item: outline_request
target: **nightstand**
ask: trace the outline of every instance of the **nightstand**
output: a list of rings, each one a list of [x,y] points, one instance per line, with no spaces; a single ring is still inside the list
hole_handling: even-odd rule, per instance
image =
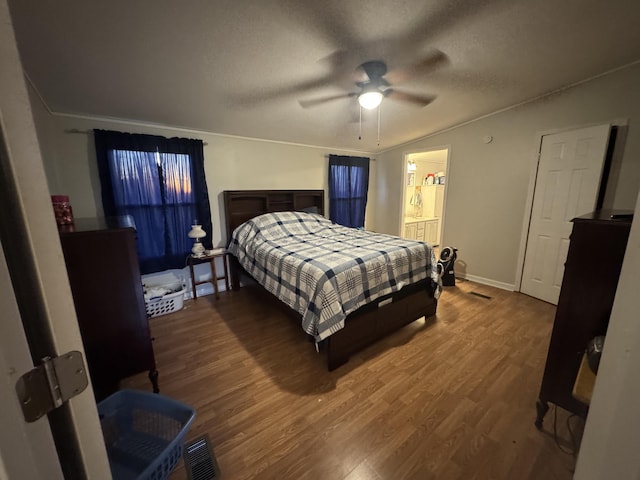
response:
[[[197,257],[190,255],[188,260],[191,278],[193,297],[195,301],[197,298],[197,293],[196,286],[205,283],[212,283],[214,290],[216,299],[219,299],[218,281],[224,279],[227,292],[230,288],[227,261],[227,253],[225,249],[221,252],[210,255],[205,255]],[[196,282],[194,272],[194,265],[198,264],[208,262],[211,269],[211,279]],[[218,275],[215,262],[217,257],[223,259],[224,274],[221,276]]]

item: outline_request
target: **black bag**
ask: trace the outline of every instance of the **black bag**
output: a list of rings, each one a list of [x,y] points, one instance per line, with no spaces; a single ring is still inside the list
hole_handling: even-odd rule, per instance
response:
[[[457,255],[457,249],[453,247],[444,247],[440,253],[440,258],[438,262],[438,272],[440,273],[443,286],[455,286],[455,277],[454,266]]]

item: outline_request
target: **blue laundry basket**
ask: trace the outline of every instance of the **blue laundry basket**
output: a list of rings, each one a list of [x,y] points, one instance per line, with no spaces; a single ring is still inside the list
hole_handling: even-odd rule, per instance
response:
[[[168,478],[182,456],[184,438],[195,416],[195,411],[192,407],[162,395],[132,390],[121,390],[98,403],[98,411],[112,474],[114,480],[144,479],[157,480]]]

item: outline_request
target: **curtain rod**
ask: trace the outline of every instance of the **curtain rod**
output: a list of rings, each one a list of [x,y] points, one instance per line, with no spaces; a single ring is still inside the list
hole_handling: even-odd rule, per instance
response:
[[[77,134],[93,134],[93,131],[91,130],[68,129],[67,129],[63,131],[66,133]],[[203,141],[203,145],[206,146],[208,145],[208,142]]]
[[[325,156],[324,156],[326,160],[329,160],[330,156],[330,155],[334,155],[332,154],[325,154]],[[370,161],[376,161],[376,158],[374,157],[367,157],[365,158],[369,158]]]

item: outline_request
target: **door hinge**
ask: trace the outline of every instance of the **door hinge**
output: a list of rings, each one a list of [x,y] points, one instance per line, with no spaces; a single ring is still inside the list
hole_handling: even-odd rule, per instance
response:
[[[16,390],[26,422],[33,422],[62,405],[71,398],[84,391],[88,384],[88,379],[82,355],[80,351],[72,351],[57,357],[46,357],[42,360],[42,364],[21,376],[16,383]]]

